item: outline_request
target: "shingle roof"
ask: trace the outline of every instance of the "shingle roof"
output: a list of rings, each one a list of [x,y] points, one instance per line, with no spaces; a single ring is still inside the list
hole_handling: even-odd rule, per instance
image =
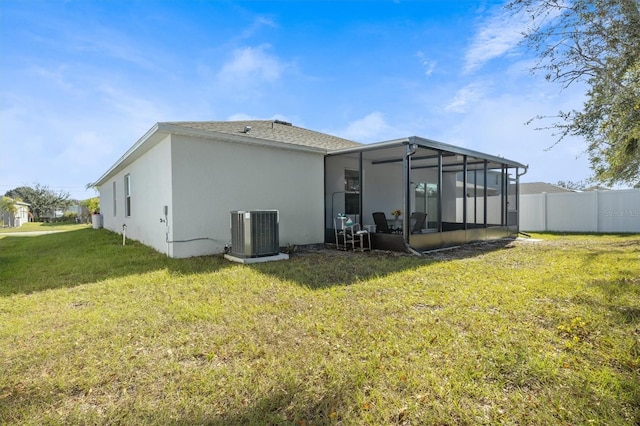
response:
[[[565,188],[557,186],[552,184],[541,182],[533,182],[529,183],[520,183],[520,195],[533,194],[540,194],[544,192],[548,193],[571,192],[575,192],[575,191]]]
[[[215,121],[193,122],[166,122],[161,124],[219,133],[245,136],[263,140],[324,149],[328,151],[361,146],[362,144],[352,141],[334,136],[298,127],[282,121],[276,120],[247,120],[245,121]],[[250,127],[249,132],[244,130]]]

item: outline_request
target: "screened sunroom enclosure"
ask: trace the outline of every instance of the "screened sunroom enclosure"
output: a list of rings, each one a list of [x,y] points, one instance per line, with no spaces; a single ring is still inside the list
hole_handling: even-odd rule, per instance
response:
[[[335,217],[345,215],[362,228],[371,232],[373,249],[412,250],[422,251],[472,242],[516,236],[518,232],[518,178],[526,172],[526,166],[514,161],[418,137],[412,137],[331,152],[325,158],[325,233],[327,242],[334,242]],[[381,231],[380,226],[376,227],[373,212],[384,212],[390,230]],[[425,224],[415,223],[416,212],[426,214]],[[401,214],[397,219],[391,214],[399,210]]]

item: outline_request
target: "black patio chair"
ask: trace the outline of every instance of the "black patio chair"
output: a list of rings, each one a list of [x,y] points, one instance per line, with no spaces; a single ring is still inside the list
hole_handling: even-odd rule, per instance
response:
[[[421,233],[421,230],[424,228],[426,220],[427,214],[423,212],[413,212],[411,215],[411,220],[414,221],[411,231],[412,234],[419,233]]]
[[[376,226],[376,233],[387,233],[389,234],[393,231],[389,228],[385,213],[383,212],[375,212],[371,215],[373,215],[374,222]]]

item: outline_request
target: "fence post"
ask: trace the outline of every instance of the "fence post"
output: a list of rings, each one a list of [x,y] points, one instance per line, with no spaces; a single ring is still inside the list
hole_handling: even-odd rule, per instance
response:
[[[543,222],[543,231],[548,231],[547,226],[547,193],[543,191],[542,196],[543,194],[542,202],[543,212],[542,216]]]
[[[595,218],[595,228],[597,233],[601,232],[600,231],[600,222],[599,213],[600,209],[599,202],[599,196],[598,191],[597,189],[593,191],[595,200],[594,199],[595,210],[594,214]]]

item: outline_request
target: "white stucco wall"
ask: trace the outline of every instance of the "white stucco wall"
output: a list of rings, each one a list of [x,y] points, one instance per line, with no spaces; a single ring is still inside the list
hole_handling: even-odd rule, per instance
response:
[[[172,229],[170,248],[173,257],[187,257],[221,252],[230,240],[230,210],[257,210],[274,209],[280,212],[279,237],[280,245],[321,243],[324,239],[323,219],[324,215],[323,154],[272,148],[263,146],[216,141],[173,135],[171,149],[173,172],[172,190],[173,194],[173,204],[169,212],[169,219]],[[187,242],[177,241],[194,240]]]
[[[387,217],[391,218],[391,211],[395,209],[403,209],[402,164],[384,164],[372,165],[371,161],[363,160],[363,181],[361,185],[364,194],[362,215],[363,225],[374,225],[372,212],[384,211]],[[344,213],[345,209],[344,203],[345,177],[345,170],[359,170],[359,158],[350,156],[333,156],[327,158],[326,167],[326,228],[333,228],[333,219],[339,213]],[[353,220],[359,221],[354,215]]]
[[[123,233],[123,225],[126,225],[126,233],[127,237],[137,240],[163,253],[167,254],[166,233],[166,226],[161,222],[163,205],[170,206],[172,201],[171,186],[171,140],[169,135],[139,158],[100,186],[101,211],[105,228],[118,233]],[[125,217],[125,201],[124,180],[128,173],[131,179],[131,213],[130,217]],[[113,198],[113,182],[116,182],[116,204],[114,213]]]
[[[397,209],[404,211],[403,192],[403,163],[374,164],[365,159],[363,163],[363,225],[374,225],[372,214],[378,211],[384,212],[388,219],[392,218],[391,211]],[[345,156],[332,156],[327,158],[326,167],[326,213],[327,220],[325,225],[329,228],[333,228],[333,217],[344,212],[344,194],[339,192],[344,190],[344,170],[358,170],[359,166],[358,158]],[[412,170],[411,179],[413,183],[411,193],[411,201],[412,211],[415,211],[415,194],[413,189],[416,182],[437,183],[437,170],[431,169]],[[435,205],[432,210],[436,211],[436,200],[432,198],[428,201]]]
[[[403,215],[405,214],[404,209],[403,196],[404,192],[403,183],[403,167],[402,163],[379,164],[374,165],[367,161],[363,165],[365,176],[365,181],[363,207],[363,214],[364,224],[374,224],[372,213],[380,211],[385,213],[387,219],[392,219],[391,211],[398,209],[402,211]]]
[[[21,226],[24,224],[29,222],[29,209],[28,205],[27,205],[20,203],[17,205],[16,220],[16,226]]]
[[[345,189],[345,170],[359,170],[359,162],[358,158],[343,156],[337,157],[327,157],[326,166],[326,175],[324,176],[326,188],[325,209],[326,207],[326,218],[325,227],[329,228],[333,228],[333,219],[340,213],[345,213],[345,196],[343,192]],[[351,217],[356,221],[359,220],[355,217]]]

